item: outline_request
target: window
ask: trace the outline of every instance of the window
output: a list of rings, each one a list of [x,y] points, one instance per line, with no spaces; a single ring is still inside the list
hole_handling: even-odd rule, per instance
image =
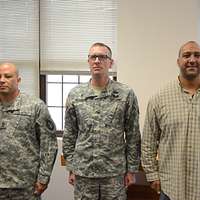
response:
[[[113,56],[116,59],[117,51],[117,16],[118,0],[66,0],[68,1],[58,0],[55,1],[51,0],[22,0],[18,1],[14,0],[2,0],[0,3],[1,12],[0,13],[0,62],[14,62],[18,67],[22,76],[21,91],[27,91],[31,94],[38,96],[39,92],[39,71],[46,72],[48,73],[54,71],[60,72],[67,71],[88,71],[87,58],[88,50],[92,43],[97,42],[104,42],[112,48]],[[116,73],[116,65],[114,64],[112,71]]]
[[[114,60],[117,55],[117,16],[118,0],[70,0],[64,1],[60,0],[54,1],[49,1],[45,0],[40,2],[40,64],[41,76],[45,75],[44,84],[39,84],[44,94],[40,94],[43,99],[47,104],[52,117],[56,124],[57,130],[62,131],[64,127],[64,108],[67,95],[71,88],[82,82],[86,82],[90,77],[89,67],[87,61],[88,51],[91,45],[96,42],[103,42],[111,47]],[[115,62],[111,70],[111,75],[116,74],[116,67]]]
[[[57,130],[63,130],[64,126],[64,122],[65,106],[66,99],[69,92],[72,88],[81,83],[88,82],[90,78],[90,77],[89,73],[88,75],[47,75],[46,80],[46,87],[47,85],[46,92],[46,100],[48,108],[57,128]]]
[[[41,70],[43,71],[88,71],[88,66],[87,59],[88,51],[91,45],[96,42],[102,42],[108,44],[112,49],[114,60],[117,53],[117,14],[118,0],[69,0],[65,1],[61,0],[51,1],[44,0],[40,2],[40,36],[41,40],[40,47]],[[114,65],[112,70],[116,72],[116,66]]]
[[[81,72],[77,72],[73,74],[72,73],[68,74],[54,74],[42,75],[46,77],[41,83],[46,85],[46,91],[43,92],[47,94],[42,94],[43,98],[47,105],[50,113],[56,125],[57,131],[61,133],[61,135],[64,128],[64,127],[65,105],[68,94],[70,90],[74,87],[79,84],[84,83],[89,81],[91,77],[89,73],[90,72],[82,72],[82,74],[79,73]],[[110,78],[114,80],[116,80],[116,73],[110,73]]]

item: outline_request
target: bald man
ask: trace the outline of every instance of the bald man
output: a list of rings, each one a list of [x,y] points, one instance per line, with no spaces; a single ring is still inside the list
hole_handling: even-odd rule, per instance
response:
[[[46,105],[40,100],[20,92],[19,88],[19,84],[21,80],[17,69],[15,65],[11,63],[0,64],[0,137],[1,135],[0,145],[0,200],[39,200],[43,191],[47,188],[50,178],[57,152],[56,128],[50,116]]]
[[[142,148],[142,163],[147,176],[147,179],[150,183],[152,188],[161,193],[160,200],[196,200],[200,199],[200,45],[194,41],[190,41],[181,46],[177,60],[177,62],[180,72],[177,79],[159,91],[159,93],[151,98],[148,105],[145,123],[143,131]],[[158,152],[158,161],[156,158]]]

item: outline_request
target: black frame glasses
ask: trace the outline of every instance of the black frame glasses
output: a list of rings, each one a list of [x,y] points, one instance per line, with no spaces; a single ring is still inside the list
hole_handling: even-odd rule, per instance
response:
[[[100,62],[102,61],[106,61],[104,60],[109,59],[111,60],[111,59],[108,55],[100,54],[97,55],[95,54],[91,55],[88,55],[88,59],[92,61],[96,61],[96,59],[97,57]]]

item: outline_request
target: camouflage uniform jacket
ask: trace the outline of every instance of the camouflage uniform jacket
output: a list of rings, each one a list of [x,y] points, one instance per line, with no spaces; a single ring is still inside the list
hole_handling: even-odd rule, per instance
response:
[[[134,172],[138,170],[140,150],[140,135],[138,119],[139,117],[139,112],[137,100],[133,90],[120,83],[110,80],[108,86],[103,90],[99,96],[95,94],[89,83],[82,84],[76,87],[70,92],[66,103],[65,124],[65,128],[63,138],[63,152],[66,163],[67,170],[73,171],[77,175],[85,177],[110,177],[123,174],[128,171],[130,172]]]
[[[48,183],[50,177],[57,152],[57,141],[55,131],[55,126],[50,116],[46,106],[42,101],[21,93],[16,99],[12,105],[3,105],[0,101],[0,164],[0,188],[24,188],[33,186],[36,181],[38,181],[45,184]]]

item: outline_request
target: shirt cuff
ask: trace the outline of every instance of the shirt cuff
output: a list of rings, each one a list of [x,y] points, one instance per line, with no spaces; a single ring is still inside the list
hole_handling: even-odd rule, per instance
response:
[[[161,179],[159,177],[159,173],[158,172],[155,172],[151,173],[146,173],[146,177],[148,182],[150,182],[155,181]]]
[[[67,171],[73,171],[73,164],[72,166],[71,162],[69,162],[66,160],[65,159],[65,163]]]
[[[127,172],[129,172],[134,173],[139,171],[139,163],[138,165],[130,166],[127,167]]]
[[[43,184],[48,184],[50,177],[48,176],[44,176],[39,174],[37,180],[39,182]]]

